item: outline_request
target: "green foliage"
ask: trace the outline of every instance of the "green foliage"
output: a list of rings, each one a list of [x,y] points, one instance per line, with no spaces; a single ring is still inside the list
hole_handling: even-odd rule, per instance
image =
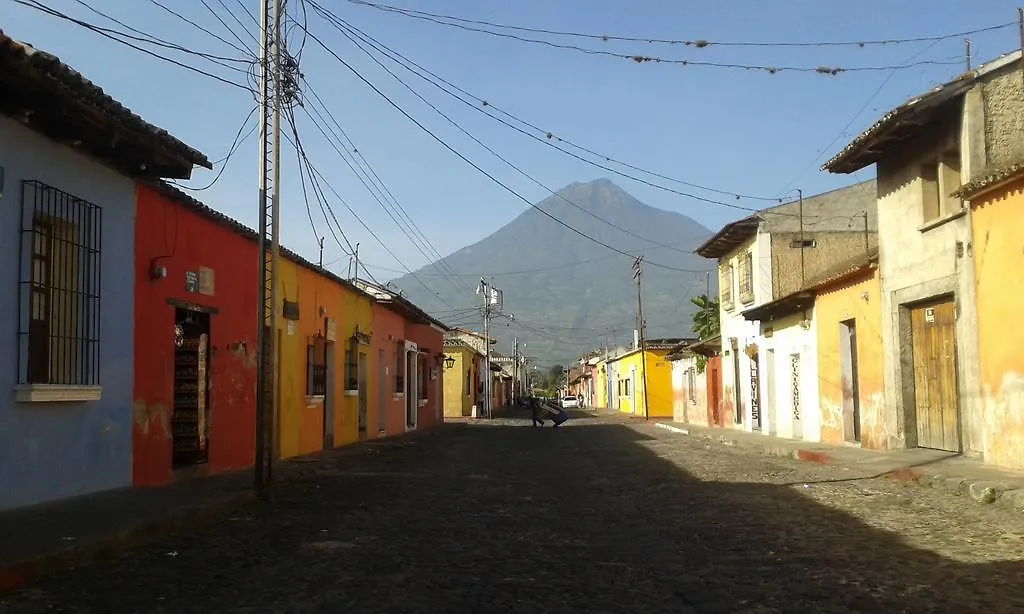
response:
[[[692,330],[702,340],[710,339],[720,334],[720,321],[719,300],[711,299],[706,295],[700,295],[691,298],[691,302],[697,307],[697,311],[692,315]],[[697,356],[697,373],[703,373],[706,365],[706,360],[704,356]]]

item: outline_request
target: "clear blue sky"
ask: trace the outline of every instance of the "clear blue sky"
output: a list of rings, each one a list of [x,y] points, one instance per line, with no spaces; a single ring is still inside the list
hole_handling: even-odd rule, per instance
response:
[[[812,194],[868,177],[826,176],[818,171],[818,165],[889,108],[961,72],[965,42],[911,43],[868,48],[695,48],[630,43],[560,40],[593,48],[682,59],[778,66],[893,66],[923,51],[915,60],[951,60],[957,64],[829,76],[810,73],[777,73],[635,62],[522,43],[420,21],[339,0],[319,0],[344,19],[441,76],[524,119],[592,149],[673,177],[744,194],[775,196],[790,186]],[[927,37],[1016,21],[1015,2],[995,0],[981,2],[865,0],[857,3],[808,0],[685,2],[602,0],[432,1],[392,0],[402,7],[524,26],[626,36],[739,41],[824,41]],[[527,206],[455,157],[396,111],[311,40],[302,56],[302,71],[363,154],[442,255],[483,238],[522,212]],[[59,56],[140,115],[216,159],[223,156],[254,101],[248,93],[141,54],[74,25],[6,0],[0,0],[0,27],[10,35]],[[401,75],[471,132],[552,189],[606,175],[650,205],[687,214],[713,229],[744,213],[711,205],[644,186],[578,162],[510,130],[438,92],[414,76]],[[422,123],[534,203],[550,194],[485,152],[406,91],[323,20],[311,14],[308,28]],[[300,111],[299,130],[313,163],[397,256],[412,270],[426,262]],[[293,149],[284,145],[282,240],[315,262],[317,235],[326,235],[324,261],[343,274],[348,264],[314,208],[315,233],[303,205]],[[90,5],[143,31],[210,53],[239,57],[231,47],[166,13],[148,0],[90,0]],[[256,225],[257,147],[255,135],[241,145],[219,182],[199,199],[250,225]],[[342,226],[366,263],[402,269],[331,195]],[[977,63],[1018,47],[1016,27],[971,36]],[[200,0],[162,0],[227,40],[234,40]],[[73,0],[49,0],[44,4],[98,25],[117,27]],[[222,13],[227,5],[256,33],[237,0],[206,0],[238,32],[238,24]],[[244,83],[245,77],[189,56],[174,56]],[[189,185],[206,185],[214,174],[203,169]],[[379,280],[398,276],[386,270],[370,268]],[[258,0],[242,0],[255,14]],[[765,203],[739,201],[754,208]]]

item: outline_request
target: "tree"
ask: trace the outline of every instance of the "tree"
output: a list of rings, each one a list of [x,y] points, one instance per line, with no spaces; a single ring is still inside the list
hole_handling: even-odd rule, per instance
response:
[[[691,298],[691,302],[699,309],[692,315],[692,331],[698,335],[700,340],[707,340],[720,334],[720,321],[719,300],[710,299],[707,295],[700,295]],[[697,373],[704,373],[706,360],[704,356],[697,356]]]

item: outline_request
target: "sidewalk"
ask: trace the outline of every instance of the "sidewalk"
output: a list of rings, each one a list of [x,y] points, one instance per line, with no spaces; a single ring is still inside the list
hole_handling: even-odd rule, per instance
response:
[[[786,439],[729,429],[688,425],[665,419],[650,420],[654,428],[661,428],[687,436],[703,438],[729,446],[760,451],[764,455],[794,458],[803,461],[846,467],[866,477],[887,476],[896,480],[914,482],[922,486],[940,489],[952,495],[967,496],[980,503],[994,504],[1013,509],[1024,510],[1024,472],[1015,471],[989,466],[977,460],[967,459],[956,453],[921,448],[879,451],[863,449],[855,446],[840,446]]]
[[[252,469],[189,480],[152,488],[125,488],[0,512],[0,591],[14,589],[41,575],[86,563],[102,555],[145,543],[174,532],[194,529],[230,515],[254,500]],[[371,440],[307,456],[280,461],[275,467],[274,479],[279,482],[299,479],[318,469],[323,463],[350,454],[358,454],[390,440],[419,438],[444,432],[458,426],[446,424],[436,428],[384,439]]]

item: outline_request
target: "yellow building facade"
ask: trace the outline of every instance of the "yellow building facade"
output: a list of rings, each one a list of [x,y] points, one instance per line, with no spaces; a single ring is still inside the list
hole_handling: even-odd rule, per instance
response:
[[[1015,323],[1024,311],[1024,295],[1014,285],[1024,267],[1024,170],[1018,167],[1015,173],[1004,173],[965,187],[963,195],[971,199],[971,207],[980,361],[980,376],[982,403],[982,436],[985,463],[1017,468],[1024,467],[1024,355]]]
[[[608,408],[608,383],[607,360],[600,360],[594,367],[593,373],[594,389],[594,404],[595,408]]]
[[[278,309],[277,330],[278,352],[278,407],[275,436],[277,457],[287,458],[308,454],[324,449],[354,443],[367,434],[376,435],[376,412],[369,411],[369,399],[374,398],[374,378],[357,376],[374,372],[370,351],[364,342],[372,329],[372,304],[369,296],[316,270],[314,266],[295,257],[283,256],[278,260]],[[310,357],[318,352],[327,356],[321,362],[324,372],[323,390],[314,390],[310,381]],[[346,385],[347,370],[351,371],[359,385],[356,389]],[[361,431],[359,414],[361,401],[365,414]],[[362,369],[354,362],[355,358],[363,362]]]
[[[817,336],[820,433],[822,443],[838,444],[859,442],[865,448],[882,449],[886,446],[885,409],[883,381],[883,361],[882,316],[879,273],[876,259],[871,259],[844,272],[818,287],[814,309]]]
[[[472,406],[477,403],[476,384],[479,380],[478,353],[468,346],[462,343],[457,342],[450,345],[446,343],[444,350],[446,364],[443,370],[443,384],[444,414],[446,418],[468,417],[472,415]],[[451,367],[446,366],[450,360],[455,360]]]
[[[671,364],[666,358],[671,348],[649,349],[643,351],[635,350],[608,362],[608,366],[614,368],[615,376],[612,392],[617,395],[619,412],[639,416],[647,416],[653,418],[669,418],[673,416],[671,372]]]

